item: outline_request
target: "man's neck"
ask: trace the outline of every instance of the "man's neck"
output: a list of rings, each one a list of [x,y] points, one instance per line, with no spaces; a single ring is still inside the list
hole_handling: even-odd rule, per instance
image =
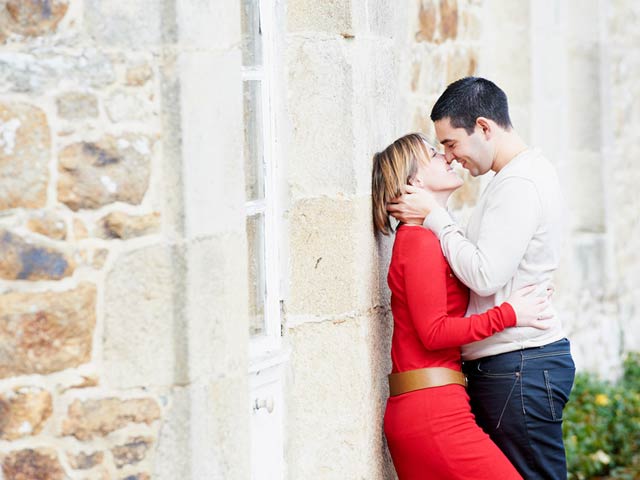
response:
[[[523,141],[519,135],[513,130],[503,132],[501,136],[498,148],[496,150],[496,156],[491,169],[497,173],[518,155],[528,148],[527,144]]]

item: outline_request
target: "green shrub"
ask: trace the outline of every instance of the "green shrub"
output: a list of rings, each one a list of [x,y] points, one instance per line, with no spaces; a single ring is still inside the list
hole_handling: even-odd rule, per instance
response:
[[[602,478],[632,480],[640,478],[640,354],[636,353],[627,356],[624,363],[624,374],[621,380],[615,384],[597,380],[586,374],[577,374],[570,401],[565,409],[563,427],[570,480],[580,480]]]

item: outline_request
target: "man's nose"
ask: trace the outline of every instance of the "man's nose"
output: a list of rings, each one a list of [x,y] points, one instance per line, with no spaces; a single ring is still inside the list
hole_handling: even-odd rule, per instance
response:
[[[445,154],[444,154],[446,162],[450,165],[455,158],[453,154],[449,151],[445,151]]]

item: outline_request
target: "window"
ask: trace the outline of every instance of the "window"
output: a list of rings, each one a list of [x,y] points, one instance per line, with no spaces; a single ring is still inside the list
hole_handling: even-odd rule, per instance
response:
[[[249,304],[251,347],[252,357],[278,348],[280,339],[280,316],[278,286],[277,236],[275,181],[275,139],[273,133],[273,113],[270,90],[272,55],[270,24],[270,0],[242,0],[242,71],[244,114],[244,150],[246,225],[248,252]]]

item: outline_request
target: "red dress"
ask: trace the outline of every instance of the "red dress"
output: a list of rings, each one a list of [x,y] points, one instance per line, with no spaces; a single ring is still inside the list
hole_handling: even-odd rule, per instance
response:
[[[507,302],[482,314],[464,318],[469,298],[469,291],[454,275],[442,253],[438,240],[432,232],[421,227],[403,225],[397,230],[388,277],[388,283],[392,293],[391,302],[394,324],[391,353],[394,373],[428,367],[445,367],[461,371],[460,346],[489,336],[515,324],[517,319],[512,308]],[[472,480],[498,480],[521,479],[520,475],[494,443],[476,424],[465,388],[460,385],[447,385],[440,387],[428,388],[390,397],[387,403],[384,419],[384,429],[392,459],[400,480],[449,479]]]

